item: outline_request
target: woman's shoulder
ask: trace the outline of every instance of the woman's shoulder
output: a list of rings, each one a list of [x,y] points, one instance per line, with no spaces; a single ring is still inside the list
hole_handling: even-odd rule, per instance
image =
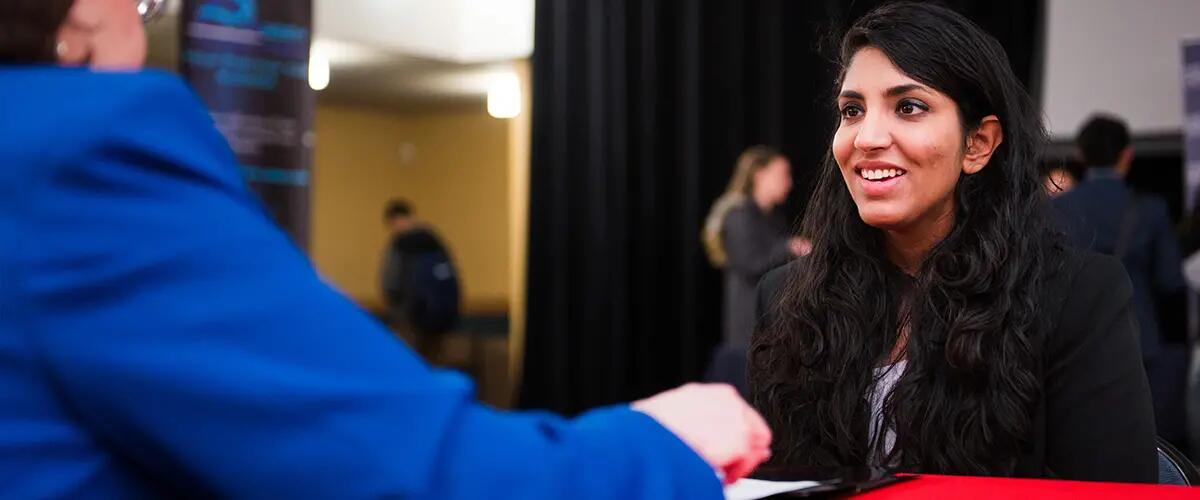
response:
[[[1044,317],[1050,319],[1052,329],[1059,330],[1085,320],[1098,309],[1118,307],[1128,301],[1132,295],[1132,287],[1123,265],[1115,257],[1063,245],[1047,249],[1041,299]],[[808,258],[799,258],[769,272],[759,282],[759,299],[769,304],[785,287],[790,277],[803,273]]]
[[[1128,304],[1132,296],[1132,284],[1121,262],[1114,257],[1076,248],[1064,247],[1050,250],[1048,262],[1049,269],[1044,282],[1042,302],[1053,343],[1068,341],[1073,337],[1086,336],[1095,330],[1093,323],[1107,317]]]
[[[773,292],[778,291],[784,284],[787,277],[797,272],[804,264],[807,258],[803,257],[792,260],[785,264],[770,271],[764,275],[760,282],[759,287],[766,291]]]
[[[726,213],[726,218],[733,217],[744,217],[753,213],[752,203],[749,197],[740,194],[737,194],[722,198],[718,202]]]
[[[802,268],[807,264],[808,257],[800,257],[789,261],[789,262],[766,273],[760,280],[758,286],[759,299],[765,304],[773,300],[785,286],[789,277],[802,272]]]
[[[1132,292],[1127,274],[1121,262],[1114,257],[1087,250],[1066,246],[1050,248],[1047,254],[1047,269],[1044,285],[1044,292],[1050,297],[1059,297],[1070,299],[1082,297],[1112,295],[1123,292],[1127,295]],[[1076,302],[1068,299],[1068,303]]]
[[[178,143],[192,143],[198,135],[213,143],[225,144],[203,104],[180,78],[159,71],[119,72],[98,72],[81,69],[32,67],[0,69],[0,93],[12,99],[0,108],[0,156],[12,163],[45,172],[58,165],[74,165],[82,162],[81,158],[94,157],[98,151],[137,151],[149,156]]]
[[[114,120],[126,121],[127,117],[120,113],[153,112],[164,106],[170,108],[182,100],[193,108],[204,109],[200,101],[181,78],[158,70],[122,72],[106,72],[75,68],[43,67],[39,66],[23,67],[0,67],[0,90],[13,99],[1,110],[5,113],[37,111],[23,114],[21,122],[38,119],[65,121],[78,127],[85,126],[82,132],[101,131],[122,127],[111,127]],[[70,134],[75,137],[82,135],[80,130],[71,129]],[[52,137],[62,138],[61,130]],[[147,130],[137,130],[145,135]]]

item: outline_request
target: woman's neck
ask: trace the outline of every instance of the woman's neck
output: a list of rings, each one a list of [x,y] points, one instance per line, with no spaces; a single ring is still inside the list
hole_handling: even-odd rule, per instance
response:
[[[774,202],[768,195],[758,191],[754,191],[752,194],[752,198],[754,202],[762,213],[767,213],[771,212],[775,206]]]
[[[885,230],[885,242],[888,259],[907,274],[915,277],[923,262],[934,246],[940,242],[949,234],[954,222],[954,211],[951,207],[924,223],[919,223],[908,229],[902,230]]]

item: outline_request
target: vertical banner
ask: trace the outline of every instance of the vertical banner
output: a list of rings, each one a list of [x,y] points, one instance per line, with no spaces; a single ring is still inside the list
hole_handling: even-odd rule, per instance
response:
[[[1184,104],[1183,125],[1185,201],[1185,218],[1190,217],[1196,201],[1197,188],[1200,184],[1200,39],[1184,40],[1183,47],[1183,82]],[[1189,330],[1189,338],[1192,342],[1191,362],[1188,370],[1187,387],[1185,394],[1186,426],[1188,441],[1194,450],[1200,450],[1200,377],[1200,343],[1196,342],[1200,329],[1200,305],[1197,294],[1189,294],[1188,306]],[[1184,255],[1185,260],[1190,256]]]
[[[1183,131],[1184,137],[1184,147],[1186,194],[1185,205],[1189,215],[1194,204],[1197,190],[1200,185],[1200,39],[1192,39],[1183,42],[1183,81],[1185,106]]]
[[[184,0],[181,24],[181,72],[207,105],[217,126],[233,147],[246,179],[278,222],[301,248],[307,249],[309,238],[309,186],[314,136],[312,130],[315,96],[308,83],[308,65],[311,42],[312,0]]]
[[[1197,192],[1200,187],[1200,38],[1183,41],[1183,69],[1182,73],[1184,105],[1183,121],[1184,169],[1184,220],[1190,218],[1195,207]],[[1200,302],[1196,294],[1191,294],[1189,298],[1188,311],[1189,338],[1194,340],[1200,337]],[[1200,439],[1200,427],[1195,435]],[[1190,256],[1184,255],[1185,260]]]

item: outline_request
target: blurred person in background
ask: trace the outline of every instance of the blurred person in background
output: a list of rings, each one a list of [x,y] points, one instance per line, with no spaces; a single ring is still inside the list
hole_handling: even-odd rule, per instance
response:
[[[343,296],[323,283],[306,258],[273,223],[242,179],[236,159],[197,97],[174,75],[142,71],[146,48],[139,3],[129,0],[3,0],[0,7],[0,238],[0,363],[0,494],[6,498],[98,497],[333,498],[467,498],[721,499],[721,483],[744,476],[767,456],[771,435],[759,416],[727,386],[690,385],[634,403],[597,410],[569,420],[546,414],[503,413],[479,405],[465,376],[432,369]]]
[[[1185,396],[1184,401],[1185,429],[1190,457],[1200,453],[1200,358],[1196,354],[1196,330],[1198,319],[1193,317],[1190,322],[1186,345],[1188,360],[1188,367],[1185,382]],[[1179,231],[1183,258],[1183,274],[1192,294],[1192,303],[1200,303],[1200,263],[1200,190],[1194,195],[1191,214],[1181,222]],[[1189,314],[1196,314],[1193,309]]]
[[[1189,287],[1195,292],[1200,293],[1200,191],[1196,192],[1193,202],[1191,213],[1179,224],[1180,245],[1183,261],[1184,277]]]
[[[836,92],[837,128],[802,226],[813,242],[812,253],[766,275],[758,291],[764,316],[750,345],[748,372],[753,402],[776,432],[769,472],[774,467],[875,465],[908,472],[1156,483],[1158,476],[1151,400],[1138,350],[1129,281],[1117,259],[1072,248],[1055,237],[1040,173],[1046,134],[1039,111],[1012,70],[1003,47],[975,23],[947,8],[932,3],[896,2],[878,8],[857,21],[842,38]]]
[[[458,323],[460,292],[458,276],[449,252],[432,228],[416,219],[410,204],[404,200],[392,200],[384,210],[384,220],[391,237],[383,259],[380,281],[383,294],[389,308],[391,326],[405,337],[413,341],[418,352],[428,359],[437,351],[438,341]]]
[[[787,199],[792,188],[791,165],[785,156],[774,148],[760,145],[747,148],[738,158],[733,175],[725,192],[714,204],[706,220],[702,238],[710,263],[724,271],[723,341],[716,351],[710,364],[707,380],[731,383],[745,391],[745,349],[755,326],[754,292],[762,276],[792,259],[807,253],[811,247],[808,241],[789,232],[787,222],[775,209]]]
[[[1185,307],[1181,298],[1186,289],[1183,276],[1179,242],[1170,219],[1166,201],[1156,195],[1134,191],[1125,182],[1133,164],[1134,152],[1128,128],[1122,120],[1113,116],[1099,114],[1088,118],[1075,139],[1079,154],[1085,166],[1083,180],[1071,191],[1054,200],[1067,233],[1076,245],[1114,256],[1122,261],[1133,285],[1133,305],[1140,331],[1140,347],[1153,395],[1158,434],[1184,450],[1184,382],[1186,378],[1186,351],[1181,344],[1187,331],[1163,331],[1166,324],[1159,315],[1164,307]]]

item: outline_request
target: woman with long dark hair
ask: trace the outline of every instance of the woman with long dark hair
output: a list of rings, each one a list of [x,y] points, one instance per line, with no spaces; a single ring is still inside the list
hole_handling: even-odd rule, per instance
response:
[[[1150,482],[1157,480],[1153,416],[1130,306],[1130,281],[1114,259],[1063,247],[1049,223],[1038,165],[1045,134],[1038,110],[1011,71],[1006,54],[997,41],[967,19],[945,7],[900,2],[882,7],[859,20],[842,39],[837,100],[839,124],[802,228],[814,244],[811,255],[765,277],[758,296],[764,316],[750,346],[748,373],[753,402],[775,430],[772,465],[839,466],[872,464],[922,472]]]

